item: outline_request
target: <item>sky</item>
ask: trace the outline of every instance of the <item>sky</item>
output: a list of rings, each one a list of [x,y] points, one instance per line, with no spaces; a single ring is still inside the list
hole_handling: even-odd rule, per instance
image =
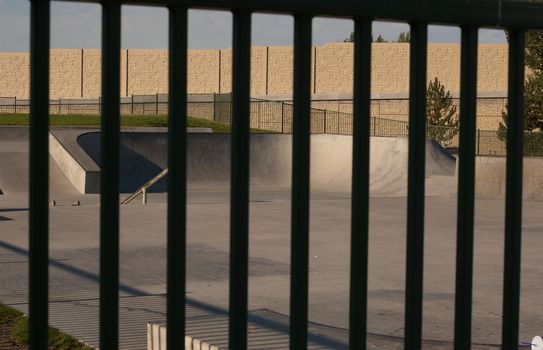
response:
[[[51,28],[51,47],[56,48],[100,48],[100,6],[95,4],[74,3],[53,1],[51,8],[52,21]],[[126,48],[167,48],[167,34],[168,18],[166,9],[153,7],[122,6],[122,38],[121,47]],[[232,37],[232,15],[228,12],[196,10],[189,10],[189,47],[196,49],[219,49],[231,47]],[[28,51],[29,43],[29,0],[0,0],[0,51]],[[289,16],[262,14],[254,14],[252,18],[252,45],[293,45],[293,19]],[[313,45],[320,45],[330,42],[343,41],[353,29],[352,21],[343,19],[315,18],[313,22]],[[406,23],[375,22],[373,26],[374,37],[381,35],[389,41],[396,40],[400,32],[406,32],[410,29]],[[429,42],[459,42],[460,30],[454,27],[429,26]],[[503,31],[486,29],[480,31],[480,43],[506,43]]]

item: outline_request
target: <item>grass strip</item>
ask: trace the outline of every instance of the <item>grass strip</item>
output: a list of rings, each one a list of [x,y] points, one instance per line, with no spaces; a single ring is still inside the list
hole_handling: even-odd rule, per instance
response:
[[[11,328],[9,335],[10,341],[19,346],[24,346],[28,344],[28,318],[16,309],[0,304],[0,325]],[[52,327],[49,327],[48,336],[48,341],[49,349],[54,350],[68,350],[72,349],[77,350],[93,350],[93,349],[70,336]]]
[[[101,117],[96,115],[50,115],[50,126],[62,126],[99,127]],[[165,115],[148,115],[136,116],[131,115],[127,116],[121,116],[120,121],[122,127],[168,127],[168,117]],[[211,128],[216,133],[231,133],[231,128],[229,124],[214,121],[200,118],[187,117],[187,126],[192,127]],[[29,118],[28,114],[1,113],[0,116],[0,126],[29,126]],[[254,133],[273,133],[271,131],[256,129],[250,129]]]

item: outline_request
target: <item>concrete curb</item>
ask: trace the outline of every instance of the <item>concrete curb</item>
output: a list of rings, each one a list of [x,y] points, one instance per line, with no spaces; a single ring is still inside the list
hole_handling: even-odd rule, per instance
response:
[[[153,324],[147,323],[147,350],[167,350],[166,339],[166,326],[157,324]],[[185,350],[220,350],[220,348],[198,339],[194,337],[189,336],[185,336]]]
[[[97,181],[98,179],[99,173],[86,170],[68,151],[53,133],[49,133],[49,153],[54,162],[55,162],[62,171],[66,177],[79,193],[88,193],[89,184]]]

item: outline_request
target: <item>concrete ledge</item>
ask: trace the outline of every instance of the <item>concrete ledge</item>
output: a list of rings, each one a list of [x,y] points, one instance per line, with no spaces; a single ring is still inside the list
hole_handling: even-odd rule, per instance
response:
[[[157,324],[151,324],[147,323],[147,350],[167,350],[166,331],[166,326]],[[185,350],[220,350],[220,348],[216,346],[208,344],[208,343],[194,337],[189,336],[185,336]]]
[[[94,171],[85,169],[77,160],[66,148],[53,133],[49,133],[49,152],[51,157],[77,191],[81,193],[90,193],[98,187],[99,182],[99,171],[94,170]]]

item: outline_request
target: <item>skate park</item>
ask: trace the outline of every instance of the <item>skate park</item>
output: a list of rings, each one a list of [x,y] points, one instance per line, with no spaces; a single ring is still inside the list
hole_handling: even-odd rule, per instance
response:
[[[50,156],[50,214],[50,323],[92,346],[98,346],[98,287],[100,132],[95,128],[52,128],[49,136]],[[187,334],[221,347],[227,340],[230,171],[230,135],[194,129],[187,135],[188,227]],[[290,228],[291,134],[251,134],[249,309],[249,338],[255,348],[283,348],[288,342]],[[310,348],[345,349],[348,341],[348,316],[352,136],[313,134],[311,138],[310,293],[309,300]],[[370,228],[368,342],[376,348],[398,349],[403,348],[407,166],[407,138],[372,137],[370,147]],[[120,349],[142,349],[147,347],[147,323],[160,325],[165,323],[166,239],[166,184],[164,178],[149,189],[147,204],[142,203],[141,196],[121,207],[121,248]],[[456,245],[456,156],[429,139],[426,145],[426,169],[424,323],[423,336],[426,349],[452,349],[454,310],[454,269]],[[473,326],[473,349],[499,349],[501,330],[505,165],[504,157],[477,157]],[[3,284],[0,301],[24,311],[26,307],[27,269],[26,265],[28,208],[28,129],[21,127],[2,127],[1,132],[0,215],[3,225],[1,247]],[[525,157],[522,282],[520,334],[524,342],[539,334],[543,308],[539,302],[541,266],[541,224],[539,213],[543,208],[541,187],[537,175],[543,164],[542,159]],[[120,200],[126,198],[167,166],[167,129],[133,128],[121,132]],[[201,320],[214,327],[202,327]]]

